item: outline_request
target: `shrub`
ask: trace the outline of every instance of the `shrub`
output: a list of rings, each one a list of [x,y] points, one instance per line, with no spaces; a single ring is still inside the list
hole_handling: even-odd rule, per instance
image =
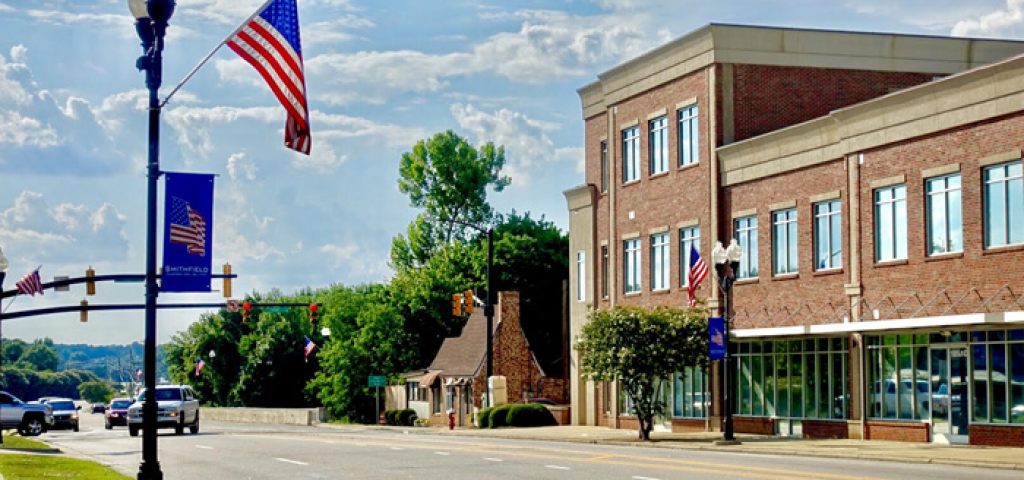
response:
[[[477,412],[477,422],[478,428],[489,428],[489,423],[491,411],[493,410],[493,407],[489,407],[482,409]]]
[[[413,423],[416,421],[417,417],[415,410],[410,409],[397,410],[396,421],[397,424],[403,426],[413,426]]]
[[[508,426],[507,420],[507,416],[511,406],[510,404],[497,405],[490,413],[489,418],[489,428],[496,428]]]
[[[517,404],[512,406],[508,412],[506,420],[509,426],[518,427],[529,427],[550,426],[557,425],[557,422],[549,410],[541,404]]]
[[[385,421],[387,425],[395,426],[400,424],[398,422],[397,416],[402,410],[385,410]]]

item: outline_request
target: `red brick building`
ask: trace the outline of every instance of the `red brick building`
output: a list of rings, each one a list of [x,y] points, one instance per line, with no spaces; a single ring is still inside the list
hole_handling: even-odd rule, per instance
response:
[[[1024,42],[720,25],[709,25],[598,76],[598,81],[579,89],[585,125],[586,182],[566,192],[570,215],[572,336],[578,335],[589,307],[686,305],[686,275],[691,245],[710,264],[712,244],[736,239],[743,252],[732,293],[731,366],[736,431],[801,436],[1024,445],[1024,243],[1024,182],[1020,152],[1024,144],[1024,65]],[[720,364],[680,372],[664,395],[672,415],[660,421],[660,429],[719,430],[723,411]],[[594,384],[579,375],[577,352],[572,352],[570,381],[574,423],[626,427],[632,422],[613,385]],[[721,312],[719,285],[712,274],[698,289],[698,297]]]

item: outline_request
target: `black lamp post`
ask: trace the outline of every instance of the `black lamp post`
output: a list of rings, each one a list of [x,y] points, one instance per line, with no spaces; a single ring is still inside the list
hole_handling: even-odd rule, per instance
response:
[[[732,416],[733,408],[733,388],[731,379],[730,330],[732,303],[731,289],[736,278],[742,251],[736,241],[732,240],[727,248],[723,248],[721,242],[717,242],[711,253],[723,297],[723,313],[725,356],[723,360],[723,398],[724,414],[723,437],[724,441],[731,442],[735,441]]]
[[[161,480],[162,474],[157,457],[156,415],[158,406],[155,399],[156,369],[156,302],[158,294],[156,258],[157,244],[157,183],[161,173],[159,167],[159,117],[161,109],[158,94],[162,79],[162,53],[166,29],[175,7],[175,0],[128,0],[129,9],[136,20],[136,30],[141,40],[144,53],[137,61],[136,67],[146,73],[145,80],[149,95],[148,167],[147,171],[148,189],[147,216],[145,336],[144,355],[144,380],[146,396],[143,408],[143,456],[137,476],[138,480]]]
[[[0,293],[3,293],[3,285],[8,267],[8,261],[1,248],[0,251]],[[3,357],[2,331],[0,332],[0,375],[3,375],[2,367]],[[4,443],[3,442],[2,428],[0,428],[0,444]],[[2,302],[0,302],[0,317],[2,316]],[[2,329],[2,317],[0,319],[0,331]]]

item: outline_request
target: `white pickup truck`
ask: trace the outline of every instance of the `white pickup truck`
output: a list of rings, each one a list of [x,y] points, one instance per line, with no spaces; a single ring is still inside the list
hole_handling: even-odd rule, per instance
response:
[[[157,402],[157,428],[174,428],[176,434],[181,435],[185,428],[189,428],[190,433],[195,434],[199,432],[199,401],[193,389],[186,385],[161,385],[156,387],[155,398]],[[127,422],[130,436],[137,436],[143,425],[143,408],[147,392],[143,392],[129,408]]]

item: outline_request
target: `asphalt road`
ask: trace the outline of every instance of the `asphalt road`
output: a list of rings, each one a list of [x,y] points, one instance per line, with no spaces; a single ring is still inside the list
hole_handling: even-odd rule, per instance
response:
[[[1020,472],[930,465],[732,453],[468,437],[433,436],[412,431],[406,433],[371,429],[345,429],[203,422],[198,435],[175,436],[172,430],[162,430],[158,442],[160,463],[166,479],[415,479],[474,480],[487,479],[630,480],[673,479],[804,479],[843,480],[863,478],[932,480],[950,478],[1020,479]],[[68,455],[88,458],[111,466],[134,478],[141,458],[141,437],[130,438],[124,426],[104,431],[102,415],[83,413],[81,432],[59,431],[45,433],[42,439],[62,449]]]

